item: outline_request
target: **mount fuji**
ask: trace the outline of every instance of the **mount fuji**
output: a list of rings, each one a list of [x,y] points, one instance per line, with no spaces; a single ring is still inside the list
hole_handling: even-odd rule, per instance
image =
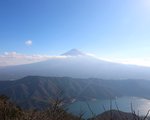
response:
[[[67,52],[61,55],[64,56],[85,56],[86,54],[82,52],[77,49],[72,49]]]
[[[63,56],[59,58],[55,58],[40,62],[29,64],[20,65],[2,68],[0,70],[0,80],[8,80],[18,79],[27,76],[31,75],[36,76],[52,76],[63,77],[63,76],[79,78],[93,78],[112,79],[150,79],[150,69],[149,67],[145,67],[133,65],[129,65],[116,63],[110,62],[103,60],[101,60],[95,57],[91,56],[76,49],[73,49],[63,54],[60,55]]]

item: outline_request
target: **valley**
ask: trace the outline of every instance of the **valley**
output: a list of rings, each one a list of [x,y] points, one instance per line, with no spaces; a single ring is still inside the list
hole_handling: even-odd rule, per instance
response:
[[[146,80],[107,80],[90,78],[88,79],[84,79],[65,77],[52,77],[32,76],[28,76],[21,79],[16,80],[12,81],[0,81],[0,94],[4,94],[8,96],[11,100],[16,102],[16,103],[24,108],[35,108],[40,109],[46,107],[49,102],[49,100],[54,99],[58,97],[65,99],[64,103],[69,103],[77,101],[83,101],[102,100],[109,99],[107,100],[113,99],[117,97],[122,97],[126,96],[133,97],[131,96],[143,98],[150,99],[150,95],[149,93],[150,89],[149,85],[150,81]]]

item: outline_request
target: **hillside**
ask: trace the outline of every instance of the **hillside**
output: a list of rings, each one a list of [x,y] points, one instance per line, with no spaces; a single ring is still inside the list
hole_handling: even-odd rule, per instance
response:
[[[92,100],[93,98],[98,99],[107,99],[124,96],[133,96],[146,98],[150,99],[150,97],[149,93],[150,89],[149,87],[150,81],[138,80],[126,80],[122,81],[118,80],[114,81],[114,80],[89,79],[78,79],[66,77],[47,77],[33,76],[29,76],[18,80],[12,81],[0,81],[0,94],[4,94],[10,97],[12,101],[15,101],[16,103],[24,108],[40,108],[38,109],[44,108],[49,104],[50,100],[54,99],[58,97],[63,98],[65,99],[64,103],[71,103],[73,100],[80,101]]]
[[[32,76],[28,76],[30,77],[25,77],[25,78],[14,81],[1,81],[0,84],[0,93],[8,96],[14,101],[20,105],[26,108],[32,107],[39,108],[43,107],[47,104],[50,99],[59,97],[62,92],[62,96],[66,101],[67,102],[71,102],[72,99],[82,100],[86,100],[91,99],[94,97],[98,97],[100,99],[104,98],[104,99],[109,97],[111,96],[113,97],[114,96],[111,89],[102,86],[100,87],[93,84],[88,80],[87,81],[82,79],[76,79],[64,77],[46,77]],[[4,83],[8,82],[7,83],[7,84]]]
[[[59,106],[60,104],[60,102],[59,101],[55,101],[55,102],[52,106],[48,106],[48,108],[46,109],[42,109],[42,111],[32,110],[26,110],[22,109],[14,103],[9,101],[9,98],[3,95],[1,95],[0,98],[0,120],[84,120],[80,117],[82,116],[75,116],[67,112],[63,107]]]
[[[135,114],[133,113],[128,113],[116,110],[109,110],[111,111],[106,111],[103,113],[99,115],[94,118],[88,119],[89,120],[94,120],[92,119],[97,120],[141,120],[141,118]]]

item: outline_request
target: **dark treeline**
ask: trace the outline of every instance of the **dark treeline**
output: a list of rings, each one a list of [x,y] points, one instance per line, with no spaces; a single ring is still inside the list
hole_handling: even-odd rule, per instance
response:
[[[76,116],[75,116],[70,113],[69,114],[63,105],[62,107],[62,100],[60,99],[58,99],[51,101],[51,105],[49,105],[49,107],[43,110],[26,110],[22,109],[18,106],[11,102],[7,96],[3,95],[1,95],[0,98],[0,120],[85,120],[83,117],[84,114],[81,113],[80,115]],[[88,120],[149,120],[148,118],[149,110],[148,113],[144,117],[140,117],[134,113],[134,111],[131,112],[133,113],[127,113],[119,111],[119,109],[117,110],[113,110],[107,111],[99,115],[96,116],[95,117],[93,113],[93,118],[89,118]]]
[[[69,113],[68,114],[66,109],[65,111],[65,109],[61,107],[61,100],[58,100],[58,99],[54,101],[53,102],[47,109],[39,111],[40,110],[25,110],[21,109],[21,108],[10,101],[5,95],[1,95],[0,98],[0,120],[82,120],[82,115],[81,115],[78,117],[73,115]]]

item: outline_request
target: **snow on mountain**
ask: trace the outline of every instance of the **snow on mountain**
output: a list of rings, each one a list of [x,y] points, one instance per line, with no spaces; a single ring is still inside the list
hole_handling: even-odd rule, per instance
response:
[[[85,56],[86,54],[82,52],[77,49],[72,49],[67,52],[63,54],[60,55],[64,56]]]
[[[20,65],[3,68],[0,69],[0,80],[16,79],[24,77],[29,75],[40,76],[54,76],[61,77],[65,76],[79,78],[94,78],[113,79],[131,79],[129,78],[138,79],[150,79],[150,68],[148,67],[143,67],[134,65],[130,65],[115,63],[99,59],[88,55],[76,49],[73,49],[69,51],[63,54],[62,53],[63,58],[55,58],[40,62],[23,65]]]

